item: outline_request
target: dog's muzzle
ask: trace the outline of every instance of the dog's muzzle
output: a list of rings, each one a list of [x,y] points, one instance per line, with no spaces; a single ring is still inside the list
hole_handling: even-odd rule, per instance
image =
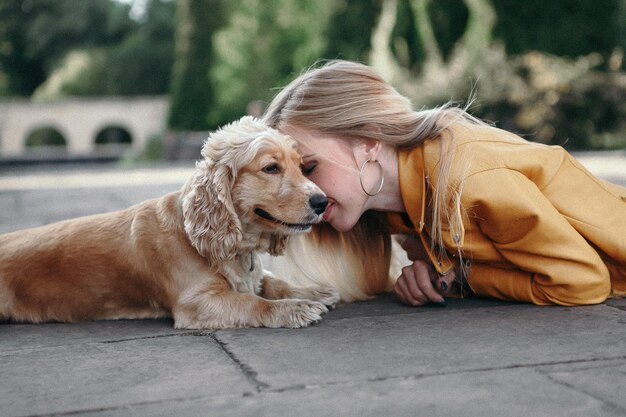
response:
[[[320,214],[324,213],[325,210],[328,203],[328,201],[327,197],[323,194],[315,194],[309,198],[309,204],[316,214],[320,215]]]

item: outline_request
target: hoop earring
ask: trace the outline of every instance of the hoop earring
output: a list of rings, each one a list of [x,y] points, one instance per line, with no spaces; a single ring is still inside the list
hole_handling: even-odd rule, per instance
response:
[[[359,173],[359,179],[360,185],[364,193],[368,195],[369,196],[374,196],[378,194],[382,189],[384,182],[384,174],[382,170],[382,166],[378,160],[374,160],[368,159],[361,165]],[[363,174],[365,166],[370,162],[374,162],[377,163],[380,168],[381,174],[381,180],[377,190],[372,194],[365,189],[363,182]]]

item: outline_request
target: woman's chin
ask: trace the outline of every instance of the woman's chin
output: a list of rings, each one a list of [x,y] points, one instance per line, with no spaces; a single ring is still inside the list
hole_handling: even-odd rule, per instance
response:
[[[340,232],[348,232],[351,228],[348,227],[336,226],[335,225],[331,223],[334,229]]]
[[[340,232],[347,232],[351,230],[354,226],[356,222],[349,223],[343,222],[339,219],[329,219],[328,223],[336,230]]]
[[[335,208],[336,208],[334,203],[330,203],[326,211],[323,216],[323,220],[332,226],[336,230],[340,232],[347,232],[351,230],[354,226],[358,220],[350,221],[347,219],[342,218],[342,214],[341,210],[336,212]]]

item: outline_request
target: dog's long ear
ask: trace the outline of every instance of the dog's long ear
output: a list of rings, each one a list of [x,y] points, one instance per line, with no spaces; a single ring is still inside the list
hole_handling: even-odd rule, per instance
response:
[[[273,256],[279,256],[284,254],[287,244],[289,236],[279,233],[273,233],[270,237],[270,244],[268,249],[268,253]]]
[[[242,238],[241,224],[234,208],[230,191],[233,180],[231,171],[229,167],[212,161],[204,160],[198,164],[196,173],[184,189],[182,199],[182,208],[185,230],[196,250],[212,264],[220,263],[234,258],[240,245]]]

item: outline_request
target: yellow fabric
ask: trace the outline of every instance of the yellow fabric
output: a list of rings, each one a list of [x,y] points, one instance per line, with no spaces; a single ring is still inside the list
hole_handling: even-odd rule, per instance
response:
[[[432,250],[429,238],[427,236],[427,231],[423,230],[425,226],[425,205],[426,200],[424,191],[426,182],[424,173],[423,154],[421,147],[414,152],[410,158],[403,157],[404,153],[401,154],[403,169],[411,173],[418,172],[420,173],[415,180],[411,179],[408,183],[401,183],[401,187],[406,187],[401,191],[402,195],[421,196],[423,198],[414,198],[404,199],[404,204],[411,222],[412,231],[404,223],[401,218],[393,215],[389,216],[391,227],[397,229],[396,233],[413,234],[421,240],[424,249],[432,264],[439,274],[445,274],[453,268],[454,264],[448,257],[442,256],[437,256]]]
[[[615,294],[623,294],[626,289],[626,189],[596,178],[562,148],[528,142],[511,133],[493,127],[455,125],[444,132],[443,139],[454,137],[455,154],[450,179],[451,184],[463,183],[462,204],[465,211],[461,241],[464,256],[473,262],[467,282],[477,295],[542,304],[578,305],[603,302],[613,288]],[[441,140],[428,140],[419,147],[398,152],[400,186],[407,213],[414,225],[426,223],[421,236],[428,230],[428,215],[423,209],[428,193],[424,176],[428,176],[430,185],[436,184]],[[444,223],[444,243],[449,253],[455,253],[456,247]],[[391,214],[390,219],[395,232],[399,232],[398,222]]]

